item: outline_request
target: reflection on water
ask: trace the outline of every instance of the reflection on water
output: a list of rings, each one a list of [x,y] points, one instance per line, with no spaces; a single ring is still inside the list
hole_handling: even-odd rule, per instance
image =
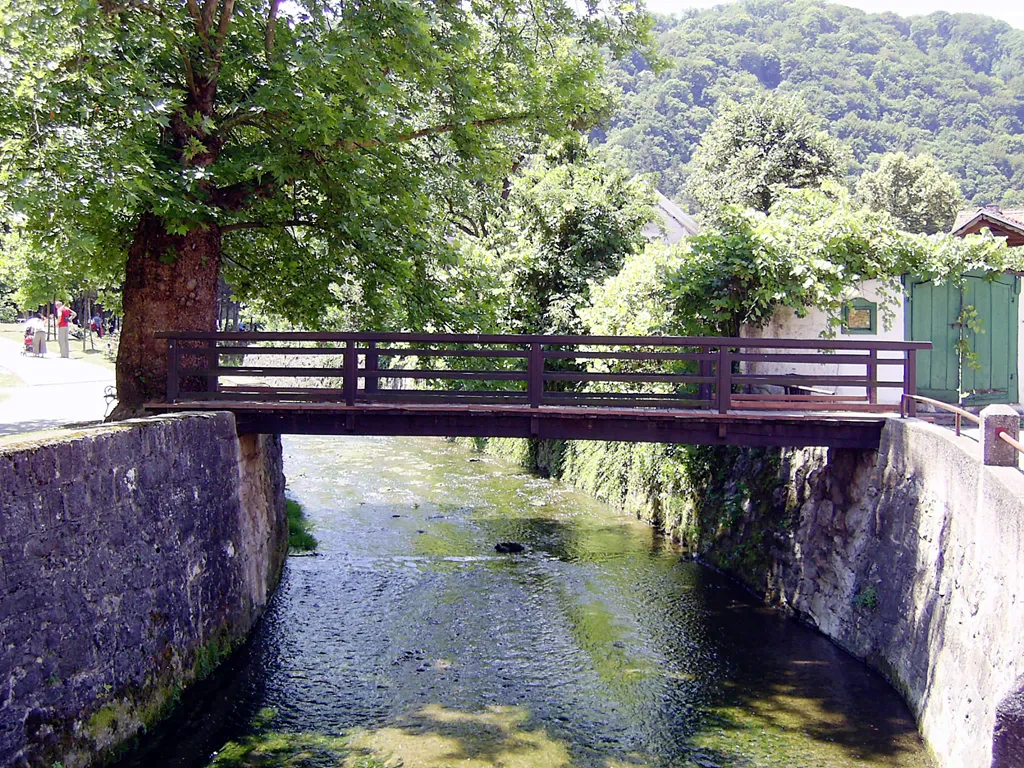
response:
[[[910,714],[884,683],[824,638],[753,603],[717,574],[685,560],[649,528],[560,485],[437,440],[301,437],[285,440],[290,492],[305,506],[321,543],[319,556],[290,559],[277,596],[251,643],[223,672],[188,699],[186,711],[127,766],[405,766],[409,768],[483,768],[525,766],[788,766],[928,766]],[[524,554],[500,556],[492,548],[499,541],[522,542]]]

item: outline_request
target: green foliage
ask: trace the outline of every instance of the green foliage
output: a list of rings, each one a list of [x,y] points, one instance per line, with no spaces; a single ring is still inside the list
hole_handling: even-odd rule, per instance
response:
[[[855,607],[862,608],[869,611],[875,610],[879,603],[879,596],[875,586],[869,586],[859,591],[852,599],[851,604]]]
[[[383,3],[255,2],[155,0],[121,3],[110,0],[0,1],[0,207],[14,211],[40,252],[57,254],[79,272],[122,275],[129,244],[173,259],[173,246],[144,233],[139,222],[158,220],[162,232],[173,236],[213,228],[222,235],[226,274],[241,296],[272,306],[284,316],[318,328],[331,320],[323,307],[343,302],[352,306],[361,324],[424,326],[431,317],[449,323],[437,298],[452,255],[448,242],[453,213],[472,195],[496,205],[510,170],[546,136],[562,137],[589,128],[611,114],[612,92],[603,81],[605,55],[646,49],[651,23],[640,3],[587,4],[580,9],[562,0],[538,0],[527,7],[507,0],[468,3]]]
[[[529,168],[513,184],[506,211],[484,245],[491,255],[482,262],[492,271],[484,272],[476,263],[471,270],[477,274],[488,274],[499,281],[492,291],[496,299],[495,326],[505,331],[528,333],[578,334],[585,330],[578,311],[588,303],[591,284],[617,273],[627,255],[640,249],[645,241],[642,230],[652,216],[653,191],[643,179],[631,179],[624,171],[609,169],[591,156],[584,141],[575,138],[534,159]]]
[[[701,11],[685,11],[676,18],[658,17],[656,41],[666,66],[656,73],[636,59],[625,59],[613,67],[614,79],[624,92],[622,105],[603,135],[609,157],[636,172],[657,173],[659,188],[671,197],[682,199],[695,148],[725,102],[745,100],[755,93],[772,90],[799,96],[810,112],[827,123],[830,132],[853,150],[852,174],[877,165],[877,158],[888,152],[928,153],[958,179],[971,204],[1000,203],[1006,207],[1024,204],[1024,31],[983,15],[938,13],[908,18],[891,13],[873,14],[820,0],[742,0]]]
[[[728,102],[721,106],[720,114],[704,135],[694,155],[687,184],[687,192],[701,207],[705,216],[715,218],[725,205],[737,205],[767,212],[780,189],[820,186],[826,180],[842,180],[848,163],[846,150],[819,127],[816,120],[794,99],[767,93],[759,93],[741,103]]]
[[[303,552],[315,550],[318,545],[317,541],[310,531],[310,525],[300,504],[294,500],[286,499],[286,509],[289,533],[289,550],[295,552]]]
[[[889,212],[902,229],[909,232],[926,233],[948,232],[965,202],[955,179],[943,170],[935,159],[925,154],[911,158],[902,152],[886,154],[880,160],[876,171],[863,173],[856,186],[857,198],[871,210]]]
[[[864,280],[881,280],[882,313],[898,299],[901,289],[899,278],[905,274],[919,274],[929,279],[957,281],[972,268],[1000,271],[1024,267],[1024,256],[991,237],[958,238],[948,235],[925,235],[900,232],[888,215],[859,208],[844,188],[834,184],[823,188],[783,191],[767,214],[733,207],[724,211],[721,223],[687,242],[677,267],[664,276],[670,322],[664,331],[684,335],[718,334],[736,336],[741,326],[764,327],[778,307],[787,307],[803,317],[812,306],[827,313],[832,331],[842,323],[842,308]]]

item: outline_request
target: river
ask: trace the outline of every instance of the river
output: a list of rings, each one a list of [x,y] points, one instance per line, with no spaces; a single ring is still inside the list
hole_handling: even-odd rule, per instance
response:
[[[180,713],[147,739],[147,747],[122,763],[123,768],[233,768],[240,766],[460,768],[594,767],[843,768],[857,766],[921,768],[931,765],[908,710],[884,681],[820,635],[761,606],[720,575],[691,561],[649,527],[556,482],[530,476],[518,468],[439,439],[285,438],[289,494],[303,504],[321,543],[316,557],[290,557],[277,595],[251,640],[222,670],[185,697]],[[507,540],[524,544],[522,554],[498,554],[493,545]]]

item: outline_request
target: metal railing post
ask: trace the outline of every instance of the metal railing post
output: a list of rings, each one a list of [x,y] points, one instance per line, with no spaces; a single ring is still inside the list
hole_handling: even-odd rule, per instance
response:
[[[905,354],[904,377],[903,388],[904,394],[916,395],[916,349],[906,349]],[[916,417],[917,403],[914,398],[906,398],[907,406],[907,413],[909,417]]]
[[[531,343],[527,360],[527,387],[529,404],[531,408],[538,408],[542,404],[544,385],[544,361],[541,343]]]
[[[723,414],[727,413],[731,404],[731,355],[727,347],[720,345],[718,354],[717,369],[716,399],[719,413]]]
[[[168,338],[167,378],[167,388],[166,395],[168,403],[175,403],[179,392],[178,355],[177,340],[173,338]]]
[[[356,348],[356,344],[354,340],[348,340],[345,347],[343,369],[343,389],[346,404],[350,406],[355,405],[357,386],[358,364]]]

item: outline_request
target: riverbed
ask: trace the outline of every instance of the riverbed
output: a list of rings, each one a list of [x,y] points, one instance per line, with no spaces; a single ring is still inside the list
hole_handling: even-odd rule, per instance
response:
[[[921,768],[931,765],[909,712],[886,682],[817,633],[760,605],[724,577],[692,561],[651,528],[567,487],[457,445],[434,439],[295,437],[285,439],[289,495],[303,504],[320,544],[316,556],[290,558],[277,594],[250,642],[213,678],[185,697],[181,711],[122,765],[155,767],[314,766],[436,768],[680,766],[844,768],[858,766]],[[504,554],[494,551],[497,542],[518,542],[523,552]]]

